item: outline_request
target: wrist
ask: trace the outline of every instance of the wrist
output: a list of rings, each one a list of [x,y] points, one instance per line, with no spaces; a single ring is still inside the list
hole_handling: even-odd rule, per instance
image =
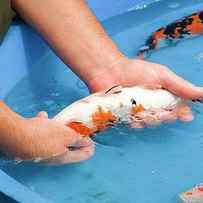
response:
[[[131,60],[124,56],[121,57],[116,60],[116,61],[107,67],[104,67],[93,74],[92,77],[87,80],[86,79],[86,84],[87,84],[89,89],[93,92],[99,91],[110,88],[115,85],[118,85],[123,84],[123,74],[125,66],[129,63],[129,61]]]
[[[124,60],[124,58],[127,58],[116,48],[118,47],[114,47],[114,50],[109,50],[102,51],[101,49],[101,53],[97,54],[98,53],[94,53],[94,56],[89,57],[89,60],[85,59],[86,62],[82,63],[84,62],[80,61],[81,64],[79,65],[84,64],[79,70],[80,71],[76,71],[79,75],[82,80],[87,84],[93,79],[94,79],[105,73],[109,72],[113,67],[120,63],[120,61]]]

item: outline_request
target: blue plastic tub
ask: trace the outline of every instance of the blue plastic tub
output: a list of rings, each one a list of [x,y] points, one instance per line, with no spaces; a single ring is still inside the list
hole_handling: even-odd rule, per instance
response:
[[[26,203],[30,201],[38,203],[43,202],[100,203],[121,203],[125,202],[132,203],[173,203],[178,202],[176,194],[201,181],[201,172],[202,164],[193,165],[191,160],[200,159],[203,152],[201,137],[201,115],[197,121],[187,125],[178,123],[161,127],[157,129],[148,129],[143,132],[137,132],[140,137],[136,136],[127,138],[114,131],[103,138],[98,137],[96,141],[103,144],[97,146],[96,156],[86,163],[55,167],[38,166],[34,164],[19,164],[0,162],[0,190],[17,201]],[[0,66],[2,70],[0,76],[0,98],[5,100],[14,110],[26,116],[31,116],[41,110],[47,110],[51,116],[68,104],[88,94],[88,90],[84,85],[61,61],[34,30],[21,22],[13,24],[0,48]],[[168,1],[154,0],[108,0],[110,1],[88,0],[89,4],[102,23],[109,34],[114,40],[122,51],[130,57],[134,56],[137,50],[152,31],[165,24],[202,8],[203,4],[198,0],[193,3],[187,0]],[[201,73],[194,75],[191,69],[185,69],[177,68],[189,64],[197,69],[202,63],[201,46],[192,52],[194,57],[198,56],[198,61],[191,63],[189,50],[183,46],[192,47],[193,41],[189,41],[176,48],[185,58],[181,61],[176,58],[176,52],[171,52],[168,58],[168,52],[163,50],[161,57],[155,54],[150,60],[170,65],[176,72],[199,85],[202,85]],[[186,132],[195,134],[192,142],[189,136],[185,136]],[[179,148],[183,144],[186,148]],[[131,130],[126,133],[133,133]],[[139,159],[134,160],[135,156]],[[136,32],[136,40],[134,40]]]
[[[0,65],[2,69],[0,76],[0,98],[3,99],[7,96],[9,92],[25,75],[29,73],[31,67],[47,54],[50,50],[50,49],[39,35],[29,27],[21,23],[19,24],[14,23],[11,27],[3,43],[0,47]],[[0,190],[9,196],[16,200],[20,202],[28,202],[30,201],[38,203],[43,202],[49,202],[46,198],[40,197],[40,195],[32,191],[27,187],[20,183],[4,172],[0,170]],[[153,2],[153,0],[141,1],[143,0],[128,0],[130,1],[122,0],[109,0],[107,4],[102,1],[96,0],[89,0],[89,5],[100,20],[106,19],[124,12],[128,9],[133,7],[138,4],[149,3]]]

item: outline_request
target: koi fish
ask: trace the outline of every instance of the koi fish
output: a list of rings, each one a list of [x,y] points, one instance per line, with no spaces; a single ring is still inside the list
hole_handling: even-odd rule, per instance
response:
[[[181,199],[183,203],[203,203],[203,185],[199,185],[189,190],[188,191],[181,194],[180,195],[180,199]]]
[[[155,50],[172,45],[176,44],[183,39],[191,38],[197,36],[202,35],[203,33],[203,11],[199,11],[201,12],[194,13],[181,19],[174,22],[164,27],[159,28],[158,30],[153,33],[152,34],[147,40],[144,46],[139,49],[138,54],[137,54],[139,58],[143,59],[149,55],[153,50]]]
[[[136,86],[132,87],[127,87],[123,88],[120,86],[116,86],[109,89],[109,90],[93,94],[85,98],[75,102],[66,108],[56,115],[53,119],[57,121],[61,122],[74,130],[84,136],[89,136],[104,130],[108,127],[113,125],[119,122],[130,125],[133,127],[139,127],[139,125],[147,124],[151,125],[167,119],[167,114],[172,112],[178,104],[184,101],[183,100],[165,90],[161,89],[147,89],[143,87]]]

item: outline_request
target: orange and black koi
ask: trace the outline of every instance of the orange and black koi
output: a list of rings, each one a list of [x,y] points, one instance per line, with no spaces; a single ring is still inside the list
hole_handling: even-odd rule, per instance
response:
[[[143,47],[140,48],[138,53],[138,57],[143,58],[145,58],[151,51],[155,50],[172,45],[182,40],[183,39],[191,38],[203,34],[203,11],[199,11],[201,12],[194,13],[181,19],[174,22],[164,27],[161,27],[150,36]]]

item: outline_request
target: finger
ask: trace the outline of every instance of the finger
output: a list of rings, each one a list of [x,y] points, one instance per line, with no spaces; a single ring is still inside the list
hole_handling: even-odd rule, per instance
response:
[[[129,124],[130,126],[130,128],[141,129],[145,127],[143,123],[133,122]]]
[[[150,115],[146,116],[143,120],[144,122],[147,126],[151,126],[160,125],[161,121],[160,121],[159,117],[155,116],[151,116]]]
[[[86,147],[82,147],[76,150],[71,151],[69,150],[65,153],[59,156],[51,158],[45,161],[43,161],[43,163],[51,165],[58,165],[70,163],[74,163],[84,161],[88,159],[93,156],[93,155],[95,151],[95,146],[93,142],[91,145]]]
[[[37,117],[44,118],[48,118],[48,116],[47,112],[43,111],[39,112],[37,115]]]
[[[172,111],[166,111],[168,110],[164,111],[163,111],[158,114],[158,116],[161,122],[171,122],[177,120],[178,117],[177,116],[176,112]]]
[[[160,84],[144,84],[139,86],[143,86],[142,87],[147,89],[154,90],[161,89],[162,87],[162,85]]]
[[[88,137],[85,137],[74,130],[70,128],[65,126],[66,130],[66,132],[64,134],[64,142],[66,145],[66,147],[80,147],[87,146],[91,145],[93,141]]]
[[[160,77],[162,78],[161,82],[163,87],[176,95],[181,97],[185,99],[194,99],[203,98],[203,88],[202,88],[195,86],[189,82],[178,76],[174,73],[168,69],[165,69],[162,73]]]
[[[188,105],[184,104],[179,104],[181,105],[178,105],[176,110],[178,118],[183,121],[187,122],[188,121],[192,121],[194,119],[191,109]]]

